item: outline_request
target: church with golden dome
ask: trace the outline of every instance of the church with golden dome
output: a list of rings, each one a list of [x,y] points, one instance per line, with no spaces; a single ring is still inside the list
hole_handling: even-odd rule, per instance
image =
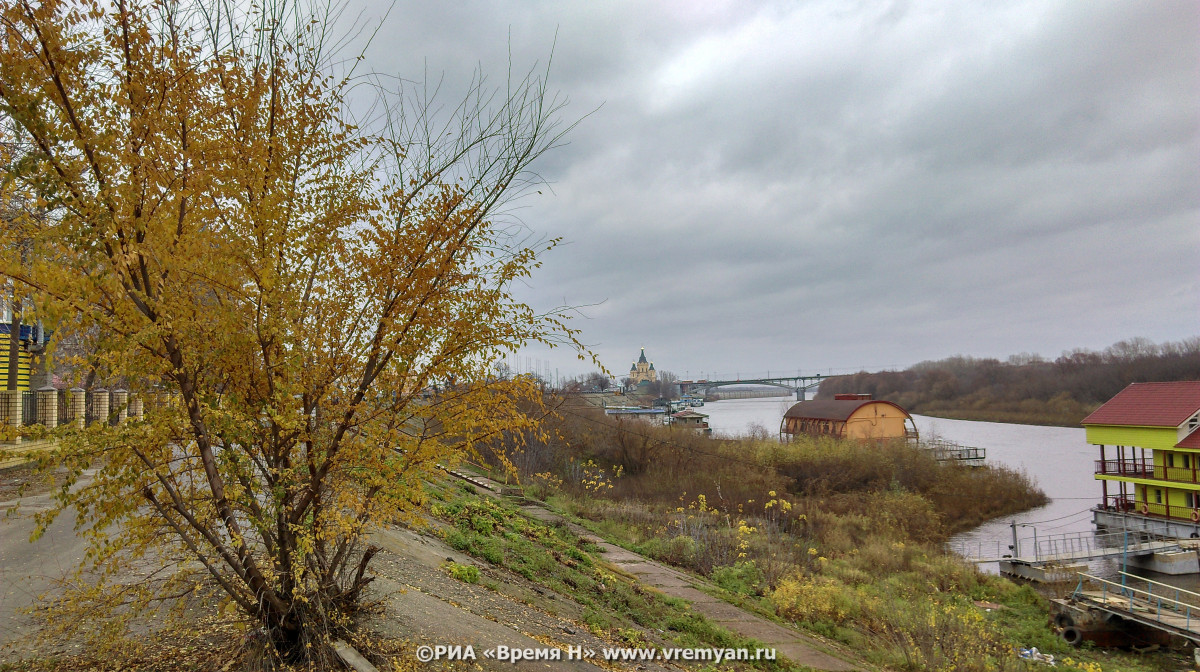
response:
[[[640,356],[636,362],[632,364],[628,376],[629,384],[633,387],[644,382],[648,383],[657,381],[657,374],[655,370],[653,362],[648,361],[643,346]]]

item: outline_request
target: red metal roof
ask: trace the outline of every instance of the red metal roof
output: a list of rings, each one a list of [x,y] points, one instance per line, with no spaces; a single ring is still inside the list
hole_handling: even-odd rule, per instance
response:
[[[785,417],[794,418],[845,421],[861,407],[873,404],[881,404],[893,407],[899,411],[904,417],[910,417],[906,411],[892,402],[881,400],[813,400],[811,401],[802,401],[795,404],[785,413]]]
[[[1135,383],[1131,384],[1083,420],[1082,425],[1111,425],[1165,427],[1178,427],[1200,408],[1200,381],[1179,381],[1172,382]]]
[[[1200,429],[1193,431],[1176,445],[1177,448],[1183,448],[1200,449]]]

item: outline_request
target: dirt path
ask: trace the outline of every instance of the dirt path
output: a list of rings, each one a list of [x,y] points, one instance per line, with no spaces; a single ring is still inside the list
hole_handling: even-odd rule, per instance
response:
[[[849,660],[850,654],[835,655],[833,646],[818,641],[797,631],[746,611],[710,595],[697,587],[705,583],[698,578],[605,541],[584,528],[533,502],[529,502],[521,507],[526,515],[550,524],[565,524],[577,535],[599,546],[604,552],[604,559],[630,575],[670,596],[688,600],[698,613],[736,633],[755,639],[775,648],[793,662],[819,670],[841,672],[863,669]],[[503,487],[485,477],[459,472],[450,473],[473,484],[481,493],[498,497]]]

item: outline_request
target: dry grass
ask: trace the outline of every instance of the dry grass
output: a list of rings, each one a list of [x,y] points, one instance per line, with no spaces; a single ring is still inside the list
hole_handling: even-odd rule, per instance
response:
[[[1044,623],[1044,605],[1035,593],[978,572],[942,550],[941,543],[953,532],[976,525],[980,520],[1040,505],[1046,498],[1022,475],[1007,470],[940,465],[927,452],[902,443],[862,443],[819,439],[782,445],[763,436],[734,441],[713,440],[694,433],[639,422],[628,423],[570,407],[553,426],[550,441],[531,440],[513,457],[531,491],[580,517],[600,533],[655,558],[707,575],[749,607],[793,621],[862,650],[871,662],[900,669],[990,670],[1021,669],[1007,654],[1012,643],[1004,625],[981,615],[971,600],[1005,601],[1018,606],[1026,621]],[[1053,636],[1043,625],[1045,643],[1053,646]]]
[[[677,507],[704,497],[708,507],[730,514],[760,512],[772,491],[791,497],[804,515],[832,512],[838,517],[853,516],[881,520],[883,529],[901,528],[905,538],[937,542],[956,532],[976,526],[984,520],[1043,505],[1047,500],[1026,475],[999,467],[976,468],[939,464],[927,453],[903,442],[879,443],[803,438],[786,446],[763,436],[731,441],[710,439],[699,434],[641,421],[607,417],[595,409],[568,405],[551,424],[548,441],[528,437],[523,448],[508,451],[524,482],[539,485],[551,476],[557,489],[576,494],[596,495],[611,500]],[[588,486],[588,474],[580,466],[590,463],[604,472],[611,486],[601,490]],[[926,504],[897,495],[915,495]],[[882,526],[869,521],[863,524],[874,530]]]

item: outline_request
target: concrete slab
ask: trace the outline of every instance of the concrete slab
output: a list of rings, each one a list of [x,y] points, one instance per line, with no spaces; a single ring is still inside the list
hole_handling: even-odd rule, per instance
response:
[[[1156,553],[1144,556],[1132,556],[1126,559],[1129,565],[1143,569],[1174,576],[1193,575],[1200,573],[1200,552],[1191,549],[1183,551]]]
[[[669,591],[663,590],[663,592],[678,598],[687,600],[695,604],[704,604],[722,601],[692,586],[688,586],[680,588],[676,588]]]
[[[705,614],[709,619],[723,624],[734,622],[752,623],[761,619],[758,616],[728,603],[719,601],[714,598],[712,602],[698,603],[703,605],[703,609]]]
[[[373,622],[374,626],[390,636],[411,637],[416,645],[472,646],[476,659],[470,661],[429,663],[430,667],[494,670],[519,670],[523,672],[541,672],[549,669],[585,672],[600,672],[601,668],[582,660],[553,660],[508,662],[485,658],[484,651],[501,645],[516,648],[545,648],[547,644],[529,637],[510,625],[493,621],[433,596],[384,577],[376,579],[376,590],[385,595],[385,616]]]

